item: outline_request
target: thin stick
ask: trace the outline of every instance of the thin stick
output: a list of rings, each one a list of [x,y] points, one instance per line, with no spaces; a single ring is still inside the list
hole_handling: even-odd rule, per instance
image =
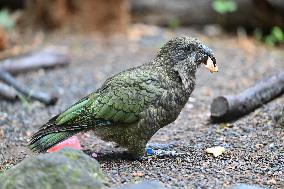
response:
[[[2,80],[2,81],[16,89],[18,92],[29,98],[37,100],[47,105],[54,105],[57,101],[57,97],[51,96],[47,94],[42,92],[38,92],[32,91],[25,86],[18,82],[11,74],[6,71],[0,70],[0,80]]]

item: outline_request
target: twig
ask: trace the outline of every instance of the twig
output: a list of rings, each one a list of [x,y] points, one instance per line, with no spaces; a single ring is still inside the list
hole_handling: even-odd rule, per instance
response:
[[[270,101],[284,93],[284,71],[268,78],[262,80],[257,83],[253,86],[240,93],[236,95],[220,96],[214,99],[211,105],[211,119],[219,121],[226,120],[235,119],[250,112],[264,104]]]
[[[30,90],[26,87],[17,81],[11,74],[6,71],[0,70],[0,80],[1,80],[14,88],[19,92],[25,96],[29,98],[37,100],[47,105],[54,105],[57,101],[57,97],[51,96],[45,93],[41,92],[35,92]]]

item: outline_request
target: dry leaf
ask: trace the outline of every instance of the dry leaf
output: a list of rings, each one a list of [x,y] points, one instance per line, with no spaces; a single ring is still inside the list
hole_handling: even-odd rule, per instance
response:
[[[224,153],[225,149],[226,148],[219,146],[215,146],[217,147],[207,148],[206,151],[207,153],[212,154],[213,154],[214,157],[216,157]]]

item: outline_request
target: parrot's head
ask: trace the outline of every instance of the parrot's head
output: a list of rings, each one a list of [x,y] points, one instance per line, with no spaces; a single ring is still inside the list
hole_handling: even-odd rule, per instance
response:
[[[162,56],[169,58],[171,63],[175,65],[172,66],[179,65],[185,65],[190,67],[190,69],[196,68],[200,66],[198,65],[204,64],[207,69],[212,73],[213,72],[217,72],[218,68],[216,63],[216,59],[211,49],[209,48],[198,40],[194,38],[188,37],[177,37],[167,42],[161,49],[158,55],[159,56],[164,57]]]

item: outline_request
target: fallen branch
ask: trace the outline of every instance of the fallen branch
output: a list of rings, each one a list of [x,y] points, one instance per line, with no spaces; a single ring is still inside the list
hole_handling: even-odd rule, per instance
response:
[[[54,105],[57,101],[57,97],[51,96],[45,93],[41,92],[36,92],[29,89],[20,83],[9,73],[5,71],[1,70],[0,71],[0,80],[16,89],[17,91],[26,97],[37,100],[47,105]],[[11,95],[9,94],[10,95],[5,95],[7,96]]]
[[[6,85],[2,83],[0,83],[0,99],[3,98],[7,99],[8,100],[16,100],[17,96],[17,94],[15,90],[13,88]]]
[[[220,96],[214,99],[211,105],[211,118],[218,121],[234,119],[246,114],[254,110],[264,104],[279,96],[284,93],[284,71],[271,77],[264,79],[257,83],[253,86],[240,93],[236,95]]]
[[[0,62],[0,70],[2,70],[15,74],[17,73],[30,71],[42,68],[52,68],[58,66],[64,66],[70,63],[69,57],[63,54],[53,51],[42,50],[42,51],[33,52],[33,53],[21,56],[17,58],[8,59],[1,61]]]
[[[12,73],[14,74],[19,73],[26,72],[42,68],[53,68],[59,66],[64,66],[70,63],[69,57],[63,54],[51,49],[45,50],[38,51],[28,54],[23,55],[16,58],[7,59],[0,62],[0,80],[9,85],[15,89],[20,93],[15,95],[15,91],[8,90],[9,87],[5,87],[4,85],[0,86],[0,96],[10,100],[15,100],[17,96],[22,95],[28,98],[37,100],[47,105],[52,105],[56,103],[58,97],[51,96],[45,93],[41,92],[36,92],[29,89],[25,86],[18,82],[11,74]]]

